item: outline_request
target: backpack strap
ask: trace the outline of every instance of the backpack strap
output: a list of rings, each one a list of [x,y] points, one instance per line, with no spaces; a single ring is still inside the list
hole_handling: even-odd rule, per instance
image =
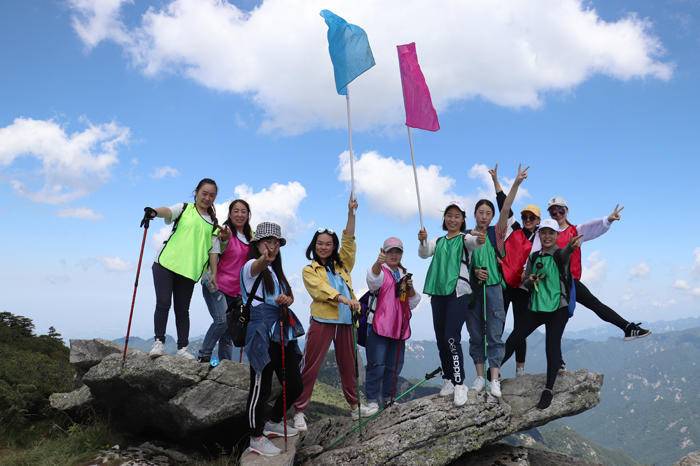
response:
[[[495,230],[495,226],[489,226],[487,229],[487,235],[490,242],[495,252],[498,259],[503,259],[503,256],[500,251],[497,244],[496,234]]]
[[[461,238],[462,246],[462,254],[460,260],[460,272],[461,274],[461,265],[465,265],[468,275],[470,268],[470,256],[465,244],[465,240],[466,234],[460,234]],[[470,281],[468,277],[463,277],[460,273],[458,280],[463,280],[471,287]]]
[[[256,292],[261,282],[262,278],[262,271],[255,280],[252,288],[250,293],[249,293],[246,301],[245,308],[249,310],[253,300],[256,299],[259,301],[264,302],[264,287],[263,290],[263,297],[261,298],[256,295]]]
[[[568,269],[563,262],[561,256],[561,249],[557,249],[553,255],[556,264],[559,271],[559,276],[560,280],[565,286],[564,294],[568,302],[570,297],[569,295],[572,284],[572,279],[571,274]]]

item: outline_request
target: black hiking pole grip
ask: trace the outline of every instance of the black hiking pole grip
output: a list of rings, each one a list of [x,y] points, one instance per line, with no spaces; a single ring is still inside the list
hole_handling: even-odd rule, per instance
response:
[[[433,378],[443,371],[441,367],[437,367],[434,371],[425,374],[425,380],[429,380]]]

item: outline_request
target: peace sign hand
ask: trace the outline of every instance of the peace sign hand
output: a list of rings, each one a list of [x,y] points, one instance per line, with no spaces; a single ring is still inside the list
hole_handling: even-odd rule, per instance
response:
[[[273,249],[271,249],[266,243],[264,248],[263,255],[263,259],[267,264],[271,264],[274,260],[276,255]]]
[[[514,183],[519,185],[520,184],[528,177],[528,173],[527,172],[529,168],[529,166],[528,166],[523,169],[519,163],[518,170]]]
[[[617,204],[614,209],[612,213],[608,216],[608,222],[610,223],[621,220],[621,216],[620,213],[624,208],[624,206],[619,206],[621,205]]]
[[[571,248],[576,249],[580,247],[583,236],[584,235],[577,235],[579,236],[572,237],[569,242],[568,244]]]
[[[498,163],[496,163],[495,167],[491,169],[488,169],[488,172],[494,182],[496,182],[498,179],[497,171],[498,169]]]

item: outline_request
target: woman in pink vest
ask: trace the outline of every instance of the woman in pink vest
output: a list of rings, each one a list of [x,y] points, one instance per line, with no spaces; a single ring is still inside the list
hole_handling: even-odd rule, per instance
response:
[[[404,363],[405,342],[411,335],[410,323],[411,311],[420,301],[421,295],[414,290],[411,277],[401,263],[403,248],[402,241],[394,236],[385,240],[376,261],[367,272],[367,282],[370,292],[377,294],[375,311],[369,314],[366,347],[367,362],[365,388],[368,404],[361,406],[362,416],[370,416],[378,411],[380,402],[387,403],[394,399],[397,389],[398,378]]]
[[[232,232],[230,240],[226,243],[221,243],[221,251],[217,250],[210,253],[210,271],[202,279],[202,292],[213,321],[206,334],[198,355],[198,362],[209,362],[215,345],[219,344],[218,354],[220,360],[227,359],[232,359],[233,349],[233,342],[227,331],[226,311],[232,305],[241,305],[240,273],[249,253],[249,243],[252,237],[252,231],[250,225],[250,208],[248,203],[240,198],[230,202],[228,218],[224,223]]]

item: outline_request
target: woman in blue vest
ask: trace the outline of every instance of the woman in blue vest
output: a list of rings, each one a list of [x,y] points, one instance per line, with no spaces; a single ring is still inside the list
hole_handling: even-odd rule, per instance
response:
[[[466,325],[470,336],[469,343],[469,352],[474,363],[477,375],[472,387],[477,392],[481,392],[485,387],[484,368],[485,359],[488,359],[491,383],[490,394],[499,399],[501,395],[500,382],[500,367],[504,352],[504,344],[501,339],[505,322],[505,313],[503,297],[503,288],[505,284],[500,268],[499,259],[505,255],[504,243],[509,212],[520,185],[527,177],[528,168],[522,169],[519,165],[518,172],[500,213],[496,226],[489,226],[495,215],[495,208],[491,201],[484,199],[477,202],[474,210],[476,221],[475,231],[486,236],[485,244],[473,252],[470,267],[474,292],[471,304],[466,314]]]
[[[188,351],[190,319],[189,318],[189,307],[195,283],[199,280],[208,264],[210,252],[218,240],[217,233],[222,241],[227,241],[230,236],[230,230],[226,227],[222,230],[218,225],[214,207],[218,188],[214,180],[204,177],[194,190],[194,203],[180,203],[168,207],[146,208],[147,215],[151,218],[159,217],[164,219],[166,224],[174,224],[171,233],[158,252],[152,268],[156,298],[156,306],[154,316],[154,325],[155,341],[149,355],[154,358],[165,354],[165,336],[170,306],[173,302],[176,321],[178,355],[190,359],[195,359]]]

